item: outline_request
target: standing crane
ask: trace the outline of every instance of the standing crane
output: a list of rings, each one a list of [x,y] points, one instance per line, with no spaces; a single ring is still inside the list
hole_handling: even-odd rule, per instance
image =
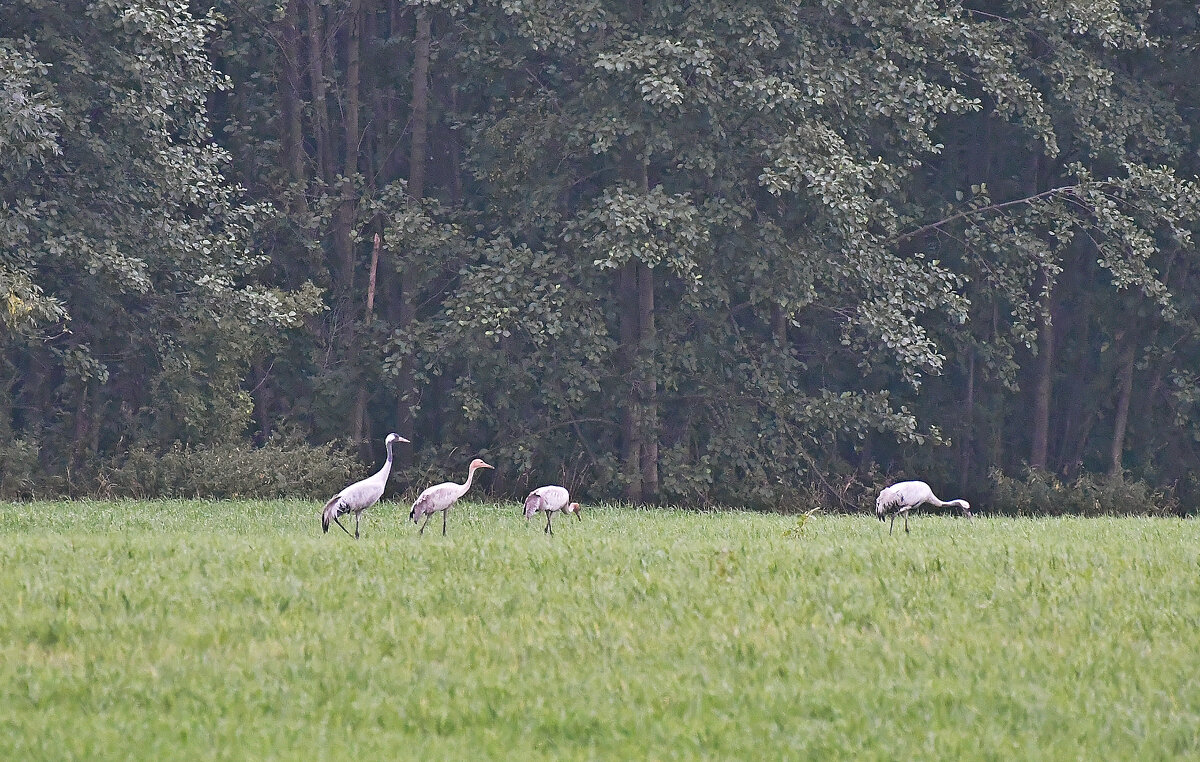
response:
[[[360,520],[362,512],[377,502],[383,494],[393,463],[393,443],[398,442],[408,443],[408,440],[394,433],[389,433],[384,441],[387,454],[386,462],[378,472],[367,478],[347,486],[327,502],[322,510],[322,523],[323,533],[327,532],[331,522],[335,523],[349,535],[348,531],[338,518],[341,515],[352,512],[355,517],[356,528],[354,538],[359,539]]]
[[[892,514],[889,535],[894,528],[894,520],[897,513],[903,513],[905,521],[905,533],[909,532],[908,521],[908,514],[911,509],[927,504],[938,507],[955,506],[960,507],[968,518],[972,516],[969,503],[963,499],[943,501],[936,497],[928,484],[922,481],[905,481],[891,485],[880,492],[876,502],[877,517],[882,522],[888,512]]]
[[[495,468],[481,459],[477,458],[470,463],[468,476],[466,482],[462,484],[447,482],[429,487],[420,494],[414,503],[410,512],[410,518],[417,524],[424,515],[426,520],[421,525],[419,534],[423,534],[424,529],[433,513],[440,511],[443,513],[443,536],[446,536],[446,516],[450,507],[470,489],[475,471],[480,468]]]
[[[529,493],[524,504],[524,515],[527,520],[539,511],[544,511],[548,520],[544,532],[553,535],[551,520],[553,513],[562,510],[569,514],[573,514],[581,521],[580,504],[576,502],[569,502],[570,498],[569,491],[561,486],[551,485],[538,488]]]

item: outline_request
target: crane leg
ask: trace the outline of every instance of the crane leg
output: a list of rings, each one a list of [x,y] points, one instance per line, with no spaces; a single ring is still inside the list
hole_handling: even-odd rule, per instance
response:
[[[431,513],[426,515],[425,520],[422,524],[420,528],[419,534],[423,534],[425,528],[428,523],[432,515]]]
[[[904,527],[906,534],[909,533],[908,518],[908,514],[906,511],[904,516],[905,520]]]
[[[442,532],[443,536],[446,536],[446,528],[448,509],[443,511],[443,528]]]
[[[892,513],[891,520],[889,526],[889,535],[892,535],[894,529],[894,525],[895,513]]]
[[[361,514],[355,513],[356,525],[356,529],[354,534],[355,540],[359,539],[360,531],[360,518]]]
[[[334,518],[335,523],[347,533],[347,535],[350,535],[349,531],[343,525],[342,526],[338,517]]]
[[[552,529],[551,521],[552,513],[547,512],[547,526],[546,524],[545,532],[551,535],[553,534]]]

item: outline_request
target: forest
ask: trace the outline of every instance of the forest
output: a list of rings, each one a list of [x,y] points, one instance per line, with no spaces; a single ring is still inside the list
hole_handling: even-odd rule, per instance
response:
[[[5,0],[0,5],[0,497],[320,494],[378,462],[389,431],[406,437],[391,486],[404,491],[430,474],[459,475],[477,454],[498,467],[484,487],[506,497],[552,481],[589,500],[774,510],[861,509],[888,479],[924,478],[943,495],[1010,512],[1193,512],[1200,503],[1200,187],[1200,9],[1185,0],[1019,0],[1005,1],[763,0]]]

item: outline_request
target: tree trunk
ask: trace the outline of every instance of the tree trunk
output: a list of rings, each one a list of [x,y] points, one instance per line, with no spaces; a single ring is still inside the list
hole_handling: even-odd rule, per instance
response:
[[[82,384],[79,394],[75,412],[70,461],[70,465],[72,469],[78,468],[84,461],[89,437],[89,425],[90,421],[89,404],[89,394],[91,386],[91,381],[85,380]]]
[[[272,433],[271,412],[272,407],[269,390],[267,383],[270,366],[264,367],[263,359],[255,359],[252,363],[252,378],[259,379],[251,393],[253,408],[253,417],[258,426],[258,445],[264,445],[270,438]]]
[[[1135,367],[1137,343],[1131,338],[1126,340],[1125,345],[1121,352],[1118,371],[1118,398],[1114,424],[1114,430],[1110,453],[1109,475],[1118,478],[1123,475],[1123,456],[1133,385],[1133,375]]]
[[[774,340],[781,348],[787,346],[787,335],[788,317],[781,306],[777,304],[773,304],[771,310],[771,333]]]
[[[1042,308],[1038,328],[1039,359],[1035,376],[1033,421],[1030,427],[1032,434],[1030,468],[1046,470],[1048,459],[1049,431],[1049,414],[1052,394],[1055,330],[1052,314],[1054,284],[1050,273],[1044,267],[1039,280],[1037,295]],[[1035,147],[1031,152],[1026,191],[1031,195],[1035,194],[1040,186],[1041,153]]]
[[[637,265],[638,295],[639,356],[638,361],[641,377],[641,443],[640,466],[642,486],[642,499],[653,502],[658,499],[659,483],[657,463],[659,434],[656,358],[656,331],[654,310],[655,290],[653,269],[639,261]]]
[[[354,273],[356,257],[353,239],[353,233],[358,199],[355,190],[353,177],[358,171],[360,90],[361,0],[351,0],[348,23],[348,33],[346,46],[345,113],[343,124],[344,159],[340,173],[342,177],[339,190],[339,201],[332,233],[334,253],[339,272],[337,290],[343,298],[350,298],[353,292]]]
[[[657,385],[657,341],[655,319],[655,290],[653,269],[641,261],[636,261],[638,300],[638,372],[640,376],[641,434],[640,466],[642,486],[642,500],[654,502],[658,499],[659,484],[657,463],[658,459],[659,427]],[[649,195],[648,167],[644,159],[639,165],[638,181],[641,193],[645,196]]]
[[[288,0],[279,35],[281,40],[281,72],[277,76],[277,90],[280,102],[281,126],[280,163],[287,173],[288,180],[292,185],[303,186],[307,178],[304,159],[302,115],[303,107],[300,94],[301,74],[299,65],[300,39],[297,0]],[[304,192],[288,195],[292,213],[307,212]]]
[[[369,272],[364,323],[368,327],[372,324],[374,302],[376,291],[376,278],[381,246],[381,236],[377,231],[374,236],[371,262]],[[372,436],[366,412],[369,394],[365,383],[360,385],[354,413],[355,425],[355,440],[364,444]],[[369,442],[366,447],[369,451]]]
[[[306,7],[308,26],[308,70],[313,101],[312,107],[313,117],[313,124],[317,147],[318,169],[320,175],[326,184],[331,184],[334,177],[325,81],[324,60],[324,48],[325,42],[323,12],[318,6],[318,0],[306,0]]]
[[[975,351],[973,347],[968,353],[968,362],[966,388],[963,409],[963,424],[959,438],[960,458],[960,468],[959,489],[960,493],[965,493],[969,482],[969,476],[972,465],[972,458],[974,438],[975,379],[976,375],[975,360]]]
[[[1049,434],[1049,416],[1052,393],[1052,379],[1054,364],[1054,326],[1050,312],[1050,305],[1046,304],[1045,313],[1039,322],[1038,335],[1039,357],[1034,388],[1034,402],[1030,467],[1043,470],[1047,468],[1047,461]]]
[[[412,197],[419,199],[424,197],[426,170],[428,159],[427,135],[428,131],[428,92],[431,43],[431,18],[427,7],[421,6],[416,9],[416,35],[414,47],[414,60],[412,78],[412,149],[409,173],[409,192]]]
[[[463,169],[462,153],[456,136],[450,131],[447,141],[450,153],[449,162],[451,200],[456,207],[462,204],[464,198],[463,179],[462,181]],[[451,111],[456,113],[458,109],[457,94],[454,88],[450,87],[449,97]]]
[[[428,160],[428,90],[431,47],[432,19],[428,8],[420,7],[416,11],[416,34],[413,52],[411,113],[412,117],[412,138],[409,164],[408,195],[418,202],[425,195],[425,171]],[[395,386],[399,391],[396,406],[397,428],[402,435],[409,435],[414,427],[415,376],[411,357],[405,357],[400,364]],[[415,318],[416,279],[410,269],[397,268],[395,321],[398,331],[407,331]],[[403,448],[399,454],[398,464],[403,468],[411,464],[411,448]]]
[[[0,379],[0,441],[11,442],[16,436],[15,429],[16,423],[13,417],[14,411],[14,391],[16,384],[17,376],[13,375],[5,379]]]
[[[619,337],[622,366],[629,381],[628,392],[622,412],[622,461],[625,480],[625,499],[634,504],[641,503],[643,498],[643,483],[641,471],[642,430],[641,421],[641,375],[638,367],[639,311],[639,301],[637,268],[640,263],[632,259],[620,268],[618,279],[618,301],[620,313]]]

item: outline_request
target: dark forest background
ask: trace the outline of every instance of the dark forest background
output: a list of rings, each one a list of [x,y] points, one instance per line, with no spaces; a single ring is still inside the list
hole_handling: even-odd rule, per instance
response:
[[[323,494],[378,463],[389,430],[414,440],[399,450],[394,490],[462,474],[477,453],[499,467],[487,487],[513,497],[542,482],[566,483],[583,499],[787,509],[864,507],[885,479],[914,476],[987,509],[1036,512],[1191,511],[1200,501],[1200,262],[1193,234],[1200,219],[1200,33],[1195,2],[1114,0],[1002,2],[539,0],[207,0],[4,0],[0,5],[0,495]]]

